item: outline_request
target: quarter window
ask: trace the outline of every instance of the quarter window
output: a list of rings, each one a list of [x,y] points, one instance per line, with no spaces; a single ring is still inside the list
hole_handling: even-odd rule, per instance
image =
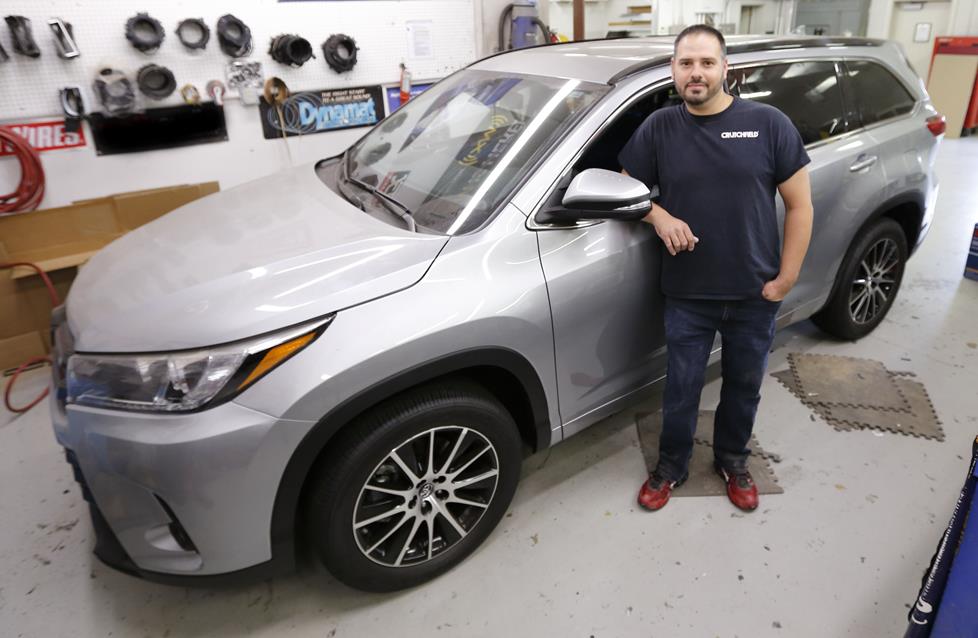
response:
[[[877,63],[866,61],[848,61],[846,65],[846,75],[853,94],[853,98],[861,115],[862,125],[869,125],[908,113],[913,109],[915,102],[914,98],[892,74]]]
[[[731,92],[745,99],[761,102],[776,107],[787,115],[797,128],[806,145],[844,133],[846,129],[843,101],[834,62],[818,61],[806,61],[733,69],[728,76],[728,82]]]

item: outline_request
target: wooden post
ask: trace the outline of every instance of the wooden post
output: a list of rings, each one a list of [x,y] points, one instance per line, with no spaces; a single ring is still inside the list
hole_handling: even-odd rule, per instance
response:
[[[573,0],[573,39],[577,41],[585,39],[585,23],[584,19],[585,5],[585,0]]]

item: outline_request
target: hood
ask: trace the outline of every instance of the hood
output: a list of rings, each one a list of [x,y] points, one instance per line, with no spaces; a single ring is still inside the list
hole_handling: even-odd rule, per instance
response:
[[[418,282],[449,238],[409,232],[375,219],[334,193],[317,176],[313,165],[307,165],[199,199],[121,237],[96,254],[80,271],[67,298],[67,315],[78,352],[149,352],[212,346],[283,328],[404,289]]]

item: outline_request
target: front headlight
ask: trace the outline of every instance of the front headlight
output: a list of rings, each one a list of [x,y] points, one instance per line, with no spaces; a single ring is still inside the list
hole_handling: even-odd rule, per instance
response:
[[[315,340],[333,320],[332,316],[277,333],[214,348],[168,353],[121,355],[73,354],[67,362],[67,403],[128,410],[174,412],[191,411],[223,402],[236,395]]]

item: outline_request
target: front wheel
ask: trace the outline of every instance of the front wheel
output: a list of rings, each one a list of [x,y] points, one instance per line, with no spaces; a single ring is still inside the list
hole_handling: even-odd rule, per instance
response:
[[[883,320],[893,303],[901,283],[908,255],[907,241],[902,229],[896,221],[884,217],[859,236],[842,264],[834,291],[825,307],[812,317],[817,326],[832,335],[844,339],[853,340],[863,337],[874,329]]]
[[[521,443],[516,424],[502,405],[480,386],[462,381],[417,388],[377,406],[364,415],[333,443],[310,487],[307,509],[308,538],[327,568],[336,578],[353,587],[368,591],[392,591],[418,585],[450,569],[478,547],[502,518],[515,492],[520,473]]]

